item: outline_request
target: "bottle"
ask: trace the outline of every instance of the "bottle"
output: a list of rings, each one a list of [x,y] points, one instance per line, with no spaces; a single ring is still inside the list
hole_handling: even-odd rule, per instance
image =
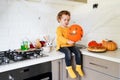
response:
[[[25,50],[28,50],[29,49],[28,45],[28,41],[23,41],[23,43]]]
[[[23,41],[22,40],[21,46],[21,50],[25,50],[25,47],[23,43],[25,42]]]

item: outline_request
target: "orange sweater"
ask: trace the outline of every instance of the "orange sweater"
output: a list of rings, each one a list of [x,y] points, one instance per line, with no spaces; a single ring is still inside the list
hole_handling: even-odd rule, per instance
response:
[[[56,44],[57,45],[56,50],[60,49],[60,47],[69,47],[74,45],[70,44],[67,43],[68,39],[67,33],[68,27],[64,28],[60,26],[59,26],[56,31],[56,35],[57,33],[56,37],[57,35]]]

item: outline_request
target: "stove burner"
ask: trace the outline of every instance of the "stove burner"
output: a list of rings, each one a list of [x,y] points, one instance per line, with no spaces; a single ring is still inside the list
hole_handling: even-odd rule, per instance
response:
[[[6,57],[4,53],[6,52],[3,51],[1,52],[0,53],[0,64],[6,64],[10,62],[9,58]]]
[[[7,64],[11,61],[6,57],[1,57],[0,60],[0,64]]]
[[[19,51],[21,52],[14,50],[13,52],[12,50],[2,51],[0,53],[0,65],[3,64],[7,64],[13,62],[21,61],[29,59],[38,58],[49,56],[42,53],[40,52],[43,50],[39,49],[35,49],[37,50],[27,51]]]

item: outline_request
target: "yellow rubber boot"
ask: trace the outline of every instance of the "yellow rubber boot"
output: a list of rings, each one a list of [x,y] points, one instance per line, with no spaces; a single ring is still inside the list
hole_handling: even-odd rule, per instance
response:
[[[68,74],[69,74],[71,78],[76,78],[76,74],[74,72],[72,68],[72,66],[66,67],[67,71],[68,69]]]
[[[76,70],[82,78],[83,75],[84,77],[84,74],[81,68],[81,65],[76,65]]]

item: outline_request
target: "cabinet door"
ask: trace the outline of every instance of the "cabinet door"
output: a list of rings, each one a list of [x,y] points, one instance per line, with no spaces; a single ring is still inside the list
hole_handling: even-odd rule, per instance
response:
[[[73,79],[70,77],[66,69],[65,59],[62,60],[63,66],[63,80],[80,80],[80,77],[75,70],[75,65],[76,65],[75,61],[74,57],[75,59],[74,55],[72,58],[72,62],[73,64],[72,65],[73,69],[77,76],[77,78]]]
[[[116,77],[120,78],[120,64],[118,63],[106,60],[93,57],[89,56],[85,56],[84,54],[83,59],[83,67],[84,67],[97,71],[102,73],[105,74]]]
[[[56,60],[52,61],[52,80],[64,80],[66,79],[63,79],[62,74],[62,59],[58,59],[60,60]]]
[[[88,68],[84,68],[85,74],[85,76],[80,79],[83,80],[120,80],[117,78],[115,78],[111,76],[109,76],[105,74],[101,73],[97,71],[95,71],[93,70]]]

